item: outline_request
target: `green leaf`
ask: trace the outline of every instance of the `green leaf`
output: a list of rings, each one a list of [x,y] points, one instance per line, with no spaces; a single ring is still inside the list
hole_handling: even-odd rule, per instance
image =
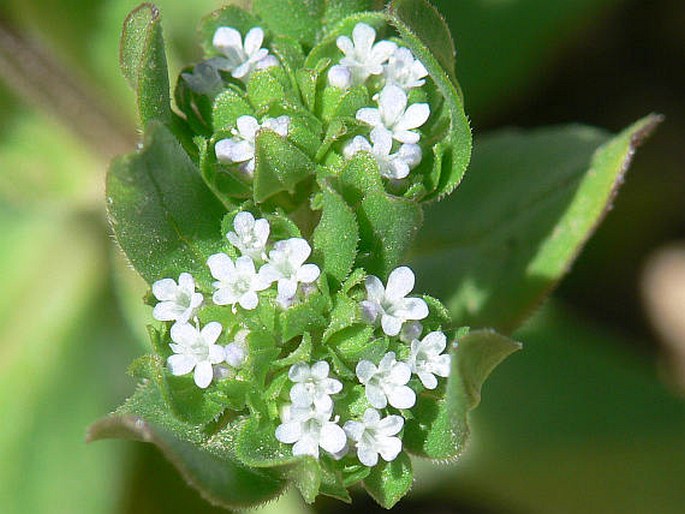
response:
[[[476,150],[471,172],[459,191],[448,200],[428,209],[426,225],[415,246],[413,260],[419,283],[435,296],[443,299],[456,323],[464,325],[491,326],[506,333],[518,326],[542,300],[566,272],[580,250],[606,213],[629,165],[636,148],[658,123],[658,116],[648,116],[613,138],[598,130],[577,126],[542,129],[528,133],[520,131],[504,131],[481,140]]]
[[[264,109],[270,105],[286,102],[291,103],[297,101],[296,95],[291,88],[291,83],[286,73],[282,67],[278,66],[273,66],[260,70],[256,70],[250,74],[250,78],[247,84],[247,90],[248,98],[256,110]]]
[[[223,243],[219,229],[224,209],[205,186],[196,168],[169,130],[159,123],[152,123],[148,127],[143,149],[138,153],[115,159],[109,171],[107,181],[107,197],[110,220],[117,240],[136,270],[150,283],[165,277],[177,277],[182,272],[190,272],[205,285],[212,281],[204,261],[208,256],[220,250]]]
[[[390,462],[386,462],[379,458],[379,463],[372,469],[370,474],[364,479],[363,484],[365,490],[383,507],[387,509],[391,508],[408,493],[412,485],[413,479],[413,473],[410,458],[403,452],[398,455],[397,458]]]
[[[363,360],[367,360],[377,363],[381,360],[388,348],[388,340],[384,338],[372,340],[373,336],[374,328],[369,325],[356,324],[339,331],[330,336],[327,342],[328,346],[334,348],[336,352],[340,357],[350,368],[354,368],[359,361]]]
[[[185,424],[171,417],[158,391],[152,382],[140,386],[134,395],[115,413],[95,423],[89,430],[88,441],[110,438],[130,439],[154,444],[178,470],[188,484],[195,488],[209,503],[226,508],[242,508],[254,506],[270,500],[281,494],[285,484],[271,473],[249,469],[235,461],[224,444],[221,432],[209,440],[193,425]]]
[[[315,43],[317,36],[320,31],[325,12],[326,0],[253,0],[252,4],[254,12],[263,19],[267,26],[271,28],[274,32],[294,38],[307,47],[311,48]]]
[[[146,126],[149,121],[156,120],[171,122],[170,90],[164,42],[162,33],[160,12],[157,7],[151,4],[142,4],[129,14],[125,21],[121,38],[120,55],[120,65],[123,73],[131,88],[136,91],[139,117],[142,126]]]
[[[324,30],[333,28],[343,19],[354,14],[373,10],[377,3],[372,0],[326,0],[326,9],[323,21],[324,25]]]
[[[436,189],[427,198],[440,198],[452,192],[462,180],[470,160],[472,144],[470,127],[464,111],[463,101],[459,87],[454,78],[454,50],[448,30],[443,19],[426,0],[393,0],[388,9],[390,23],[395,26],[405,43],[425,66],[438,89],[445,100],[450,116],[450,129],[441,149],[441,159],[442,167]]]
[[[285,310],[280,314],[281,336],[283,341],[288,341],[293,338],[301,335],[306,332],[321,331],[325,328],[327,321],[324,312],[327,306],[328,302],[324,295],[320,292],[314,292],[304,302],[294,305]]]
[[[354,213],[339,194],[330,188],[326,187],[322,189],[322,212],[321,219],[314,232],[312,237],[314,249],[313,261],[319,264],[324,271],[339,282],[343,281],[349,274],[354,264],[356,256],[359,231]]]
[[[297,184],[315,172],[315,165],[304,153],[287,140],[270,130],[260,130],[256,138],[256,161],[254,177],[254,202],[260,203],[280,192],[294,193]]]
[[[227,89],[218,95],[215,100],[212,111],[212,123],[214,131],[225,130],[229,130],[235,127],[237,119],[241,116],[246,115],[254,116],[254,110],[243,96],[233,89]]]
[[[404,262],[405,255],[418,231],[423,219],[423,214],[420,206],[413,202],[384,193],[371,193],[363,198],[358,213],[360,232],[359,256],[358,263],[370,273],[385,276],[398,266]]]
[[[451,351],[452,359],[451,373],[448,379],[445,399],[439,399],[426,392],[419,397],[414,419],[407,422],[404,433],[404,445],[410,453],[438,460],[455,459],[462,452],[469,434],[468,416],[470,411],[476,408],[480,401],[480,391],[483,383],[498,364],[512,353],[520,349],[521,345],[508,338],[491,331],[473,331],[459,339],[457,349]]]

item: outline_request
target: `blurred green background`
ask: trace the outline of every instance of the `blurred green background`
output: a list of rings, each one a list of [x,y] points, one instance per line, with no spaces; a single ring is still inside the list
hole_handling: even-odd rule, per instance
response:
[[[667,115],[665,123],[639,154],[613,210],[554,297],[517,335],[526,347],[502,365],[484,387],[483,402],[473,417],[474,437],[465,457],[456,465],[440,466],[419,462],[415,492],[396,509],[402,512],[468,513],[685,513],[685,364],[685,258],[679,242],[685,238],[685,2],[677,0],[435,0],[453,30],[459,73],[476,136],[491,129],[512,125],[530,127],[578,121],[617,130],[653,110]],[[135,385],[123,372],[132,358],[146,350],[144,327],[149,314],[140,300],[145,288],[124,263],[109,236],[102,181],[110,158],[135,147],[134,100],[118,70],[118,36],[124,16],[138,3],[132,0],[1,0],[0,13],[0,265],[3,277],[0,313],[0,513],[118,513],[213,512],[150,446],[121,442],[83,443],[87,425],[119,404]],[[173,72],[198,56],[193,31],[201,16],[222,4],[213,0],[159,0]],[[294,495],[264,509],[275,513],[380,511],[361,493],[351,507],[323,499],[305,508]]]

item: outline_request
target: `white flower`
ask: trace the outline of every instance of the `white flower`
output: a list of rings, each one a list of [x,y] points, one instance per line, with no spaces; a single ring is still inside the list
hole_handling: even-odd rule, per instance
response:
[[[262,272],[256,273],[253,260],[248,256],[240,256],[235,263],[225,254],[220,253],[210,256],[207,262],[213,277],[218,280],[212,283],[216,290],[213,296],[213,302],[217,305],[233,305],[238,304],[246,310],[251,310],[257,307],[258,303],[257,292],[266,289],[270,286],[270,282],[264,279]]]
[[[367,293],[367,300],[361,302],[363,314],[369,322],[374,323],[380,318],[380,323],[385,335],[396,336],[400,333],[403,323],[410,320],[420,320],[428,317],[428,307],[425,301],[419,298],[405,298],[412,291],[415,281],[414,274],[410,268],[403,266],[397,268],[390,273],[386,289],[376,276],[368,276],[365,281]]]
[[[172,326],[170,335],[173,342],[169,345],[174,353],[166,360],[172,374],[176,376],[186,375],[194,370],[194,380],[196,385],[201,388],[207,388],[213,379],[213,365],[221,363],[224,359],[224,349],[219,345],[215,344],[222,330],[222,326],[217,322],[210,322],[201,330],[187,323],[183,324],[177,323]]]
[[[408,409],[414,406],[416,399],[416,394],[407,384],[411,377],[411,369],[406,363],[396,361],[395,352],[387,352],[377,367],[372,362],[365,360],[360,361],[356,368],[356,373],[359,380],[365,387],[366,396],[372,406],[379,409],[385,408],[389,404],[393,407],[400,409]]]
[[[375,466],[378,462],[379,455],[387,462],[394,460],[400,453],[402,446],[400,438],[395,436],[403,429],[404,419],[397,415],[390,415],[382,419],[379,412],[374,409],[370,408],[365,411],[362,421],[347,421],[344,426],[344,430],[349,438],[356,443],[358,457],[361,463],[369,467]]]
[[[429,119],[430,109],[428,103],[415,103],[407,106],[407,94],[400,88],[392,84],[384,87],[378,98],[378,108],[360,108],[355,115],[357,119],[374,127],[379,127],[389,131],[394,139],[401,143],[417,144],[420,138],[419,134],[412,130],[421,126]]]
[[[282,423],[276,428],[275,436],[278,441],[287,444],[293,444],[293,456],[308,455],[318,458],[320,447],[332,455],[339,455],[346,446],[347,438],[342,428],[334,421],[330,421],[332,410],[320,411],[311,406],[303,408],[287,405],[282,409],[281,416]]]
[[[328,81],[330,85],[344,90],[349,88],[352,84],[352,73],[348,67],[341,65],[335,65],[330,68],[328,75]]]
[[[260,273],[264,273],[266,278],[271,282],[278,281],[278,301],[285,305],[289,305],[296,294],[299,283],[311,284],[320,276],[320,268],[314,264],[304,264],[311,253],[311,247],[305,239],[299,238],[290,238],[290,239],[277,242],[269,253],[268,263],[261,268]]]
[[[284,115],[276,118],[265,118],[261,124],[254,117],[247,115],[242,115],[236,121],[236,128],[232,129],[233,137],[220,140],[215,144],[215,153],[218,160],[222,162],[236,163],[240,164],[241,169],[250,176],[254,173],[255,163],[255,144],[257,135],[260,129],[266,128],[275,132],[281,136],[286,137],[288,133],[290,121],[289,117]]]
[[[244,364],[247,358],[247,343],[246,339],[249,333],[247,329],[243,329],[238,331],[234,337],[234,341],[228,344],[225,348],[225,362],[230,366],[234,368],[239,368]]]
[[[266,219],[261,219],[255,220],[254,216],[248,212],[240,212],[235,217],[233,221],[233,225],[235,232],[229,232],[226,236],[230,243],[240,251],[242,255],[246,255],[256,260],[263,260],[266,258],[265,249],[270,231],[270,226]]]
[[[450,373],[450,365],[451,359],[449,354],[443,354],[446,347],[447,341],[446,336],[442,332],[434,331],[426,335],[421,341],[414,339],[411,344],[411,351],[408,363],[411,368],[412,372],[418,376],[424,386],[428,389],[436,389],[438,382],[436,376],[444,377],[448,377]]]
[[[340,65],[350,69],[352,84],[363,84],[370,75],[379,75],[383,73],[383,67],[398,46],[394,43],[384,40],[374,44],[376,37],[376,31],[370,26],[364,23],[357,23],[353,30],[352,39],[346,36],[339,36],[336,41],[338,48],[346,55],[340,60]]]
[[[233,77],[246,81],[250,73],[255,69],[261,69],[278,64],[277,58],[269,54],[267,49],[261,47],[264,39],[264,31],[259,27],[255,27],[249,30],[245,36],[244,42],[239,31],[231,27],[219,27],[216,31],[213,38],[213,46],[219,50],[226,57],[220,60],[220,68],[230,72]]]
[[[343,148],[343,154],[348,160],[355,154],[362,151],[371,153],[375,158],[378,163],[381,175],[386,178],[399,180],[405,178],[414,167],[420,163],[422,156],[422,152],[420,146],[416,144],[402,144],[397,152],[391,154],[393,142],[392,137],[388,131],[377,127],[373,129],[370,136],[374,146],[363,136],[357,136]]]
[[[163,321],[176,321],[180,323],[185,323],[192,318],[203,301],[203,295],[195,291],[195,282],[193,277],[188,273],[181,273],[178,280],[178,285],[173,279],[167,278],[155,282],[152,286],[152,292],[159,302],[153,309],[153,316],[156,320]]]
[[[406,48],[397,48],[390,58],[384,70],[384,75],[386,79],[386,84],[393,84],[405,90],[420,87],[425,84],[425,78],[428,74],[428,72],[422,63],[417,59],[415,59],[411,51]]]
[[[328,376],[330,369],[329,364],[325,361],[318,361],[310,367],[305,363],[299,363],[292,366],[289,371],[289,379],[296,384],[290,389],[290,397],[294,406],[298,408],[304,408],[313,405],[316,410],[323,411],[331,410],[333,406],[333,402],[329,395],[335,394],[341,391],[343,386],[341,382]]]

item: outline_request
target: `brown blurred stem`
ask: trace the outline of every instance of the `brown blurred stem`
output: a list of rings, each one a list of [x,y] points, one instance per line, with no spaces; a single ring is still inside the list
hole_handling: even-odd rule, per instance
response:
[[[135,141],[135,135],[130,128],[110,114],[76,79],[75,75],[62,68],[55,57],[51,55],[38,43],[12,29],[4,20],[0,18],[0,79],[20,98],[29,104],[52,114],[71,130],[95,152],[106,159],[131,149]]]

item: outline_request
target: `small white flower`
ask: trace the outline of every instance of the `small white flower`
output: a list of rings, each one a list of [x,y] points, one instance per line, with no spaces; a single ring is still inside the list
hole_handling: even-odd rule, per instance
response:
[[[266,219],[261,219],[255,220],[254,216],[248,212],[240,212],[235,217],[233,221],[233,225],[235,232],[229,232],[226,236],[230,243],[240,251],[242,255],[246,255],[256,260],[265,260],[266,257],[265,250],[270,231],[270,226]]]
[[[397,48],[390,58],[384,70],[384,75],[386,79],[386,84],[393,84],[405,90],[421,87],[425,84],[425,78],[428,74],[428,72],[422,63],[417,59],[415,59],[411,51],[406,48]]]
[[[232,129],[233,137],[220,140],[215,144],[215,153],[218,160],[222,162],[237,163],[244,172],[251,176],[254,172],[255,166],[255,148],[256,138],[259,130],[265,128],[273,131],[283,137],[288,136],[290,118],[284,115],[276,118],[265,118],[261,124],[253,116],[243,115],[236,120],[236,128]]]
[[[157,281],[152,286],[152,292],[159,302],[153,309],[153,316],[156,320],[163,321],[176,321],[180,323],[185,323],[192,318],[203,301],[203,295],[195,290],[195,282],[193,277],[188,273],[181,273],[178,280],[178,285],[173,279],[167,278]]]
[[[405,266],[397,268],[391,272],[388,278],[387,287],[384,288],[382,282],[375,276],[368,276],[365,281],[367,293],[367,300],[361,302],[363,314],[369,322],[376,323],[380,317],[380,323],[385,335],[396,336],[400,333],[403,323],[410,320],[420,320],[428,317],[428,307],[425,301],[419,298],[405,298],[414,288],[415,278],[411,269]]]
[[[396,415],[390,415],[382,419],[380,414],[377,410],[369,408],[365,411],[362,421],[347,421],[344,426],[344,430],[349,438],[356,443],[358,457],[361,463],[369,467],[375,466],[378,462],[379,455],[387,462],[394,460],[402,450],[402,442],[396,435],[402,430],[404,422],[403,417]]]
[[[333,402],[329,395],[339,393],[343,386],[341,382],[333,378],[328,377],[330,369],[329,364],[325,361],[318,361],[310,367],[305,363],[299,363],[292,366],[289,371],[289,379],[296,384],[290,389],[290,397],[294,407],[303,408],[313,405],[316,410],[321,411],[326,411],[331,410],[333,406]]]
[[[407,106],[408,99],[406,93],[400,88],[392,84],[384,87],[378,98],[378,108],[360,108],[355,115],[358,120],[368,124],[373,127],[379,127],[390,132],[393,138],[401,143],[417,144],[421,137],[413,130],[420,127],[429,119],[430,109],[428,103],[415,103]]]
[[[277,242],[269,253],[268,263],[263,266],[260,270],[270,282],[278,281],[278,301],[285,306],[289,305],[296,294],[299,283],[311,284],[320,276],[320,268],[314,264],[304,264],[311,253],[311,247],[305,239],[299,238],[290,238],[290,239]]]
[[[393,407],[400,409],[408,409],[414,406],[416,399],[416,394],[407,384],[411,377],[411,370],[408,364],[396,360],[394,352],[388,352],[379,363],[378,367],[368,360],[361,360],[356,367],[356,373],[359,380],[365,387],[366,396],[372,406],[379,409],[383,409],[389,404]]]
[[[384,40],[374,44],[376,37],[376,30],[364,23],[357,23],[353,30],[352,39],[346,36],[339,36],[336,41],[338,48],[346,55],[340,60],[340,65],[350,70],[352,84],[362,84],[372,75],[379,75],[383,73],[383,67],[398,46],[394,42]]]
[[[352,73],[348,67],[341,65],[335,65],[331,67],[328,73],[328,81],[330,85],[344,90],[348,89],[352,84]]]
[[[225,254],[220,253],[210,256],[207,262],[213,277],[218,280],[212,283],[216,290],[213,296],[213,302],[217,305],[231,305],[235,308],[236,303],[247,310],[252,310],[258,306],[258,297],[256,293],[269,287],[270,282],[264,279],[263,274],[256,272],[253,260],[248,256],[240,256],[235,263]]]
[[[234,368],[240,368],[245,362],[247,358],[247,342],[246,340],[249,332],[246,328],[238,331],[234,337],[234,341],[228,344],[225,348],[225,362],[230,366]]]
[[[249,30],[245,36],[244,43],[240,32],[231,27],[219,27],[216,31],[213,38],[213,46],[219,50],[226,57],[220,60],[220,69],[231,72],[232,77],[245,81],[254,69],[260,69],[278,64],[277,58],[269,54],[267,49],[261,47],[264,39],[264,31],[259,27],[255,27]]]
[[[336,421],[330,421],[332,410],[320,411],[311,406],[303,408],[287,405],[282,409],[281,416],[282,423],[276,428],[275,436],[278,441],[287,444],[293,444],[293,456],[309,455],[318,459],[320,447],[332,455],[340,455],[346,446],[347,440],[346,434]]]
[[[166,360],[171,373],[176,376],[186,375],[194,370],[194,381],[197,386],[204,389],[210,385],[214,374],[213,365],[221,363],[224,359],[224,350],[222,346],[215,344],[222,330],[222,326],[217,322],[210,322],[201,330],[187,323],[183,324],[177,323],[171,327],[170,336],[173,342],[169,345],[174,353]]]
[[[450,365],[451,359],[449,354],[443,354],[447,343],[447,338],[442,332],[434,331],[426,335],[421,341],[414,339],[411,344],[411,352],[408,362],[413,373],[417,375],[425,387],[431,390],[436,388],[438,383],[436,376],[444,377],[448,377],[450,373]]]
[[[378,163],[381,175],[386,178],[399,180],[408,176],[411,170],[421,162],[422,152],[420,146],[416,144],[402,144],[397,152],[391,154],[393,142],[392,137],[388,131],[377,127],[373,129],[370,136],[373,146],[364,136],[357,136],[343,148],[343,155],[349,160],[354,154],[363,151],[371,153]]]

